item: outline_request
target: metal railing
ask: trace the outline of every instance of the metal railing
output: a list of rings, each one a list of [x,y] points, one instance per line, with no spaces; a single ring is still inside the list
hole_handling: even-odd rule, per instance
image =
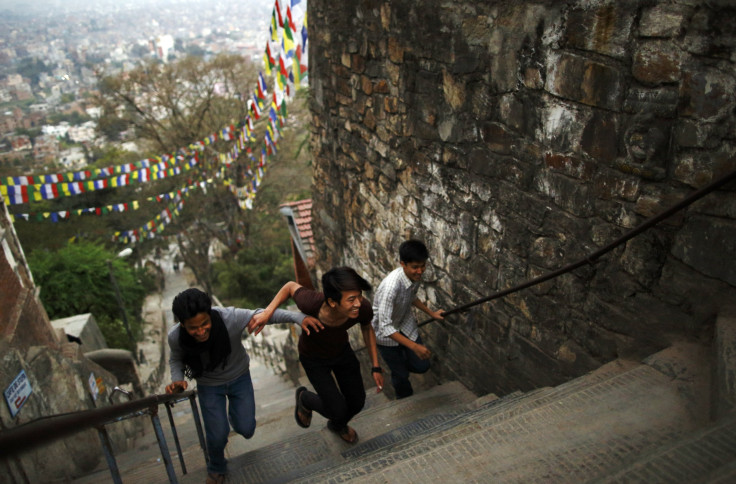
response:
[[[187,473],[171,410],[174,403],[189,399],[191,404],[200,444],[206,460],[208,459],[199,413],[195,399],[196,391],[193,390],[173,395],[156,395],[137,400],[101,408],[42,418],[0,433],[0,456],[12,456],[33,447],[59,439],[90,428],[97,428],[113,480],[117,484],[122,482],[105,426],[115,422],[147,414],[150,415],[170,482],[177,483],[172,461],[158,417],[158,406],[165,404],[183,473]],[[592,265],[603,255],[676,213],[736,178],[736,171],[720,178],[700,189],[667,210],[649,219],[609,244],[590,255],[557,270],[518,285],[443,312],[448,315],[464,311],[474,306],[493,300],[547,281],[586,265]],[[418,324],[422,327],[435,319],[429,319]],[[356,352],[366,348],[361,346]]]
[[[40,445],[49,443],[88,429],[95,428],[98,432],[108,466],[115,484],[122,484],[121,478],[106,426],[123,420],[144,415],[150,416],[161,454],[161,459],[165,466],[170,483],[178,483],[169,450],[158,415],[159,405],[165,405],[183,474],[187,473],[186,467],[171,409],[174,404],[189,399],[201,447],[206,460],[208,459],[203,431],[196,400],[196,389],[171,395],[156,395],[106,407],[44,417],[4,431],[0,433],[0,456],[6,457],[18,454]],[[114,391],[130,394],[116,387]]]
[[[560,276],[586,265],[593,265],[600,257],[662,221],[666,219],[697,201],[736,178],[736,170],[703,187],[673,206],[657,215],[648,219],[622,236],[602,248],[579,260],[554,271],[527,281],[523,283],[443,312],[443,316],[454,314],[484,303],[542,283]],[[418,326],[423,326],[435,320],[433,317],[418,324]]]

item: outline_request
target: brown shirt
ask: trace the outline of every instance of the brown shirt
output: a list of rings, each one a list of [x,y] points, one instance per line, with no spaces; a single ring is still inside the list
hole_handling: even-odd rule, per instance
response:
[[[327,359],[339,356],[349,342],[348,329],[358,323],[362,326],[370,325],[373,317],[373,312],[371,302],[364,298],[361,303],[358,317],[348,320],[340,326],[332,327],[326,325],[318,332],[312,330],[308,336],[303,330],[298,341],[299,355],[311,358]],[[319,311],[325,299],[323,293],[302,287],[293,294],[293,299],[301,312],[319,319]]]

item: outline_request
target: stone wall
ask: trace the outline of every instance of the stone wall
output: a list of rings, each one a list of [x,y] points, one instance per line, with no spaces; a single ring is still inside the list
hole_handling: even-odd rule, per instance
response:
[[[63,330],[55,331],[41,302],[23,251],[8,215],[4,200],[0,197],[0,322],[0,390],[4,391],[23,370],[26,374],[33,391],[16,415],[12,415],[4,397],[0,396],[0,432],[49,416],[108,406],[114,387],[119,383],[113,374],[83,356],[80,345],[68,342]],[[0,455],[0,480],[4,483],[52,482],[68,482],[72,478],[89,472],[104,460],[102,448],[96,430],[90,429],[51,443],[33,448],[16,455]],[[114,450],[119,452],[130,447],[135,437],[141,433],[145,421],[138,417],[107,426]],[[95,399],[88,382],[93,374],[99,393]],[[113,403],[121,403],[117,395]]]
[[[408,236],[424,239],[432,254],[423,295],[432,306],[450,309],[549,272],[587,256],[713,180],[736,169],[736,10],[729,2],[661,1],[405,1],[357,0],[353,2],[309,1],[310,78],[314,164],[313,215],[318,273],[341,264],[352,265],[375,285],[398,263],[397,247]],[[424,339],[435,353],[432,374],[439,380],[459,379],[476,392],[506,392],[561,382],[620,356],[639,356],[663,347],[678,338],[711,338],[712,324],[723,303],[736,297],[736,185],[732,183],[588,266],[554,280],[427,326]]]

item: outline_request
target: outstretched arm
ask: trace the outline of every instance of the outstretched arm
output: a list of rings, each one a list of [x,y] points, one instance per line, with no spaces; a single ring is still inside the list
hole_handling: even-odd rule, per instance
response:
[[[248,332],[258,334],[269,320],[277,308],[291,298],[298,289],[302,287],[301,285],[293,281],[289,281],[279,290],[270,303],[263,311],[256,314],[252,317],[247,326]]]

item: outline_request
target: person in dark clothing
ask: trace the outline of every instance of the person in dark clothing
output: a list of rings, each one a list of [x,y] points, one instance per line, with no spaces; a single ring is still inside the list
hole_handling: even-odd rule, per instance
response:
[[[317,319],[319,324],[304,325],[298,344],[299,357],[306,374],[316,393],[301,387],[296,390],[295,420],[302,427],[309,427],[313,410],[328,419],[328,428],[350,444],[358,441],[357,432],[347,424],[363,408],[366,396],[360,372],[360,365],[349,343],[348,329],[358,323],[372,362],[372,376],[380,393],[384,384],[382,371],[379,365],[375,336],[371,323],[373,313],[370,302],[362,297],[362,292],[371,290],[370,284],[353,269],[348,267],[336,267],[325,273],[322,278],[323,293],[308,289],[293,281],[286,283],[263,312],[254,316],[248,326],[248,330],[257,334],[267,322],[278,306],[292,298],[300,311]]]

